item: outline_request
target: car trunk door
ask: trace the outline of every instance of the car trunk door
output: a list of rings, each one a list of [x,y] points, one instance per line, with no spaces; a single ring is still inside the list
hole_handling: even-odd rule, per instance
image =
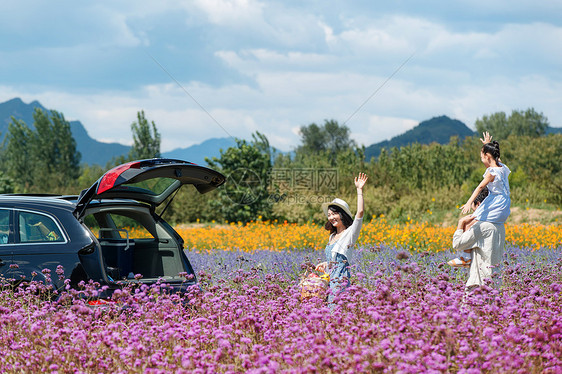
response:
[[[201,193],[206,193],[225,183],[225,177],[220,173],[209,168],[185,161],[180,160],[159,158],[154,159],[134,161],[120,165],[108,171],[88,189],[82,192],[77,202],[74,214],[78,219],[82,217],[89,203],[95,199],[131,199],[147,203],[153,206],[158,206],[183,185],[191,184]]]

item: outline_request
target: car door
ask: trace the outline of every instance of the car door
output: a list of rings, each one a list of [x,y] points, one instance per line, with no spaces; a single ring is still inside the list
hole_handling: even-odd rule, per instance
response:
[[[14,243],[7,246],[11,249],[13,263],[17,265],[17,270],[18,278],[43,281],[50,276],[51,280],[60,288],[63,283],[62,275],[68,278],[80,263],[77,252],[71,245],[68,235],[55,216],[44,211],[28,209],[13,209],[13,221]],[[62,267],[57,275],[57,269],[58,265]]]

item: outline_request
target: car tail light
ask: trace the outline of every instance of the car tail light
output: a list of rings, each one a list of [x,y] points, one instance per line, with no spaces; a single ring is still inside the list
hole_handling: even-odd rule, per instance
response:
[[[110,170],[103,175],[97,189],[96,193],[100,194],[114,187],[115,183],[117,179],[122,173],[131,168],[139,168],[141,163],[142,162],[134,161],[135,162],[130,162],[116,167]]]
[[[89,300],[87,305],[94,306],[106,305],[112,303],[114,302],[104,299],[97,299],[93,300]]]

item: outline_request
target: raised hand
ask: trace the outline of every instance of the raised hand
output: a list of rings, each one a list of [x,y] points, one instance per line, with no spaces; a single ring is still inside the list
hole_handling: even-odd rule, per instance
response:
[[[366,182],[368,178],[366,174],[364,173],[359,173],[358,177],[355,177],[355,180],[354,180],[356,188],[358,189],[362,189]]]
[[[486,131],[487,132],[483,132],[483,140],[481,137],[480,139],[483,144],[490,143],[492,140],[492,136]]]

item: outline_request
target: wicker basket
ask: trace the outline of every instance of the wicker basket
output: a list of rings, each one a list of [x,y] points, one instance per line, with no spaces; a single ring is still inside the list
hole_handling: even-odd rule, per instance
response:
[[[324,273],[320,276],[314,273],[307,273],[303,278],[299,284],[301,288],[301,300],[306,300],[315,297],[322,299],[326,298],[326,292],[329,287],[329,274]]]

